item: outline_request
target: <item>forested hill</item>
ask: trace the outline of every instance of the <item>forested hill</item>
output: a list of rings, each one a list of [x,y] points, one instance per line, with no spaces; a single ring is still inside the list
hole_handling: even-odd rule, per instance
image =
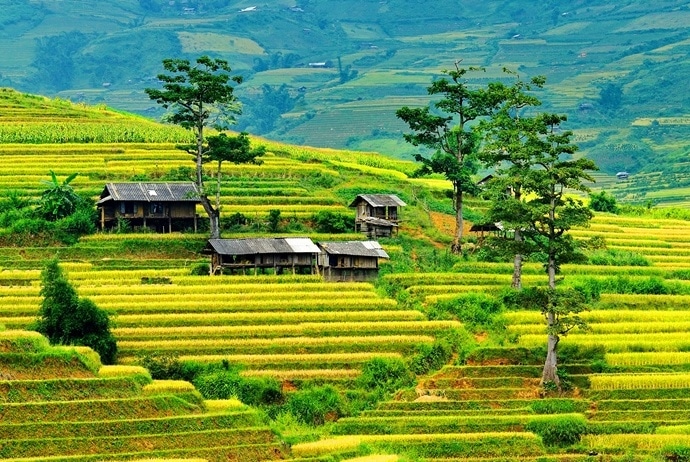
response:
[[[224,58],[246,81],[236,90],[245,107],[237,128],[291,143],[375,151],[409,159],[412,149],[401,140],[405,126],[394,116],[396,108],[427,103],[426,86],[459,58],[465,66],[480,65],[488,69],[476,81],[501,78],[503,65],[518,71],[521,76],[547,75],[547,89],[541,93],[544,109],[567,113],[583,153],[595,159],[607,175],[620,171],[653,173],[664,181],[645,181],[638,187],[690,186],[683,183],[690,120],[687,87],[690,71],[687,59],[690,42],[690,7],[685,1],[671,0],[655,2],[590,0],[529,2],[488,0],[480,4],[466,0],[456,2],[393,0],[375,1],[315,0],[277,1],[260,4],[247,0],[124,0],[119,2],[42,0],[3,2],[0,29],[0,85],[90,103],[98,103],[158,118],[160,111],[146,96],[142,89],[156,85],[155,75],[162,71],[161,60],[168,57],[193,58],[203,54]]]

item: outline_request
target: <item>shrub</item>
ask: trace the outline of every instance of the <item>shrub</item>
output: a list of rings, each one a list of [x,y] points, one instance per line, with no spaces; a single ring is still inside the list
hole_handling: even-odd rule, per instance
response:
[[[229,368],[228,369],[214,370],[197,374],[193,381],[194,385],[206,399],[228,399],[234,397],[246,404],[254,406],[268,406],[281,403],[284,399],[278,380],[271,378],[247,378],[241,377],[237,369]]]
[[[503,312],[503,303],[495,297],[486,294],[478,293],[468,293],[453,299],[440,301],[436,303],[433,309],[441,313],[449,313],[467,325],[470,330],[482,329],[490,327],[494,322],[497,314]]]
[[[268,224],[268,231],[272,233],[278,232],[279,230],[281,219],[281,211],[278,209],[273,209],[269,211],[267,220]]]
[[[531,419],[526,425],[526,430],[537,434],[541,437],[544,444],[550,446],[568,446],[579,442],[582,436],[587,430],[587,422],[584,416],[579,414],[569,414],[565,415],[541,416]]]
[[[354,220],[353,216],[343,214],[329,211],[320,211],[313,215],[312,216],[312,220],[314,228],[317,232],[324,233],[332,233],[330,234],[351,232],[354,228]]]
[[[590,254],[588,257],[590,264],[608,266],[649,266],[650,264],[649,260],[641,254],[629,251],[612,249],[608,249],[604,250],[599,250]]]
[[[162,354],[158,355],[148,355],[144,356],[139,360],[139,364],[149,370],[152,378],[158,380],[179,380],[192,381],[202,368],[201,364],[190,362],[181,362],[178,357],[171,355]]]
[[[413,374],[406,366],[402,359],[392,358],[374,358],[363,365],[362,372],[360,376],[357,380],[358,385],[365,389],[376,390],[382,393],[390,393],[402,388],[413,385],[415,381]]]
[[[667,446],[662,449],[661,453],[666,461],[673,462],[690,462],[690,446],[684,445],[670,445],[672,446]]]
[[[619,208],[616,202],[616,198],[605,191],[601,191],[600,193],[590,193],[589,196],[590,199],[589,208],[594,211],[602,212],[606,212],[615,214],[619,213]]]
[[[332,421],[345,415],[343,399],[333,387],[329,385],[311,388],[295,392],[290,397],[286,405],[286,409],[299,421],[305,424],[312,425],[321,425],[328,421]]]
[[[422,344],[417,347],[417,354],[409,361],[409,369],[415,374],[420,375],[429,373],[431,371],[439,369],[449,361],[453,353],[453,349],[449,342],[443,339],[435,341],[432,345],[426,344]]]
[[[197,275],[201,276],[205,275],[209,275],[210,271],[210,265],[207,263],[197,263],[191,267],[190,274],[191,275]]]
[[[76,291],[63,274],[57,259],[52,259],[46,266],[41,274],[41,289],[40,294],[43,298],[39,312],[40,317],[37,323],[37,330],[46,336],[52,344],[75,345],[89,346],[100,354],[103,364],[114,364],[117,351],[115,339],[110,330],[110,322],[107,312],[98,308],[91,300],[84,298],[79,298]]]

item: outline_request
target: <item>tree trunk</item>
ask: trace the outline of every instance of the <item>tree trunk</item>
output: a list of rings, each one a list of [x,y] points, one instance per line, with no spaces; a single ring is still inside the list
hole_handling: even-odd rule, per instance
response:
[[[522,275],[523,257],[521,254],[515,254],[514,259],[514,267],[512,279],[512,287],[516,289],[522,289],[522,283],[521,279]],[[519,243],[523,242],[523,238],[521,234],[521,230],[517,226],[514,232],[514,241],[519,244]],[[516,187],[514,192],[514,196],[515,200],[520,201],[521,199],[521,188]]]
[[[220,239],[220,221],[219,223],[220,212],[212,206],[211,202],[205,194],[201,198],[201,202],[204,209],[209,218],[210,239]]]
[[[548,332],[547,353],[542,376],[542,385],[551,382],[555,384],[560,390],[560,381],[557,374],[557,349],[560,338],[552,329],[556,323],[556,316],[554,312],[550,310],[546,313]],[[556,284],[556,265],[555,256],[550,253],[547,264],[548,284],[550,289],[554,291]]]
[[[554,383],[560,390],[560,380],[557,374],[557,349],[559,341],[559,335],[549,334],[547,344],[547,354],[544,366],[541,383],[543,385],[550,383]],[[548,313],[549,323],[553,322],[554,313]]]
[[[456,229],[454,239],[452,243],[451,249],[452,253],[456,254],[460,254],[462,251],[462,243],[464,223],[463,218],[463,195],[462,190],[457,189],[456,185],[455,198],[456,220]]]
[[[514,256],[514,267],[512,279],[512,287],[516,289],[521,289],[522,287],[521,283],[522,269],[522,264],[523,262],[521,253]],[[518,231],[516,231],[516,241],[518,241],[517,235]]]

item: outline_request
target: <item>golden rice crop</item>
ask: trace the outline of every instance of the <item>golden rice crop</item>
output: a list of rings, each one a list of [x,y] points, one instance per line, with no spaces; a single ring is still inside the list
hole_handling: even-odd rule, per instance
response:
[[[582,437],[582,444],[587,447],[597,449],[617,448],[650,450],[663,448],[668,445],[686,445],[690,444],[690,435],[666,434],[611,434],[607,435],[586,435]]]
[[[679,365],[690,364],[690,352],[632,352],[630,353],[607,353],[605,357],[607,363],[614,366],[641,365]]]
[[[228,339],[224,338],[172,340],[146,340],[138,341],[124,340],[118,341],[118,347],[124,351],[135,349],[165,350],[172,349],[214,349],[252,346],[257,348],[262,347],[316,346],[321,345],[335,346],[358,345],[372,345],[388,344],[399,345],[425,343],[430,343],[434,341],[434,337],[419,335],[384,335],[380,336],[354,336],[304,337],[256,338]]]
[[[342,462],[397,462],[400,460],[398,455],[370,455],[366,456],[349,459],[346,459]]]
[[[640,389],[675,388],[690,388],[690,374],[684,373],[670,374],[672,373],[660,373],[656,374],[623,374],[589,375],[591,389],[596,390]]]
[[[304,457],[356,448],[359,444],[381,441],[410,442],[427,441],[472,441],[481,440],[485,438],[521,438],[538,442],[539,438],[534,434],[526,432],[486,432],[482,433],[462,433],[430,434],[401,434],[379,435],[351,435],[331,438],[309,443],[300,443],[292,446],[292,453],[297,456]]]
[[[98,375],[101,377],[116,377],[138,375],[142,375],[151,378],[149,371],[145,368],[140,366],[128,365],[108,365],[106,366],[102,366],[98,371]]]
[[[246,408],[247,406],[243,403],[237,399],[231,398],[232,399],[204,400],[204,403],[208,412],[215,413],[229,411],[234,411]]]
[[[212,326],[252,324],[252,325],[307,322],[344,322],[367,321],[420,321],[426,319],[422,312],[414,310],[389,310],[371,311],[327,311],[305,312],[266,312],[210,313],[178,313],[118,315],[115,321],[118,328],[131,327],[200,326]],[[36,317],[20,317],[16,318],[0,317],[0,323],[9,322],[15,324],[30,323]],[[120,330],[118,335],[123,335]]]
[[[355,378],[360,375],[360,371],[351,369],[306,369],[284,370],[277,370],[264,369],[260,370],[245,370],[240,372],[240,375],[246,377],[273,377],[279,380],[310,379],[318,378],[323,379],[332,379]]]
[[[655,433],[658,434],[672,434],[676,435],[681,434],[686,435],[690,435],[690,425],[671,425],[669,426],[660,426],[656,428]]]
[[[386,353],[369,352],[365,353],[325,353],[303,354],[269,354],[247,355],[182,355],[178,358],[182,361],[217,362],[225,360],[231,363],[249,364],[258,365],[270,363],[292,364],[311,363],[347,362],[351,364],[364,362],[374,358],[399,358],[402,356],[398,353]]]
[[[673,322],[669,321],[631,322],[617,322],[599,323],[591,321],[588,316],[580,316],[587,322],[590,329],[589,333],[596,334],[636,334],[659,333],[690,332],[690,321],[679,321]],[[531,324],[513,325],[509,327],[510,331],[521,334],[532,334],[544,332],[545,326],[542,318],[542,322],[538,324]]]
[[[194,385],[188,381],[180,380],[153,380],[152,382],[144,386],[141,390],[145,393],[152,394],[164,393],[169,392],[173,393],[194,391],[195,389]]]

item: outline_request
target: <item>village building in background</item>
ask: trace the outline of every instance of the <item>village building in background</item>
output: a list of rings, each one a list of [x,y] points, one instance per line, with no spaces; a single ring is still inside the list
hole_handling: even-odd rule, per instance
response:
[[[200,203],[199,192],[194,182],[128,182],[126,183],[107,183],[97,203],[99,214],[100,228],[104,230],[116,227],[121,220],[126,220],[129,226],[133,228],[148,228],[163,233],[188,229],[197,230],[197,220],[196,205]]]
[[[318,244],[321,250],[318,259],[319,266],[326,281],[369,281],[378,278],[379,258],[389,259],[388,255],[377,241],[348,241],[346,242],[322,242]]]
[[[203,253],[211,255],[211,274],[255,274],[269,270],[276,274],[281,274],[288,271],[294,274],[318,274],[317,259],[320,249],[308,238],[244,238],[242,239],[210,239]]]
[[[397,232],[400,220],[398,208],[407,204],[395,195],[391,194],[360,194],[356,198],[349,206],[356,209],[355,226],[355,232],[360,232],[364,233],[371,239],[376,239],[382,237],[390,237]]]

